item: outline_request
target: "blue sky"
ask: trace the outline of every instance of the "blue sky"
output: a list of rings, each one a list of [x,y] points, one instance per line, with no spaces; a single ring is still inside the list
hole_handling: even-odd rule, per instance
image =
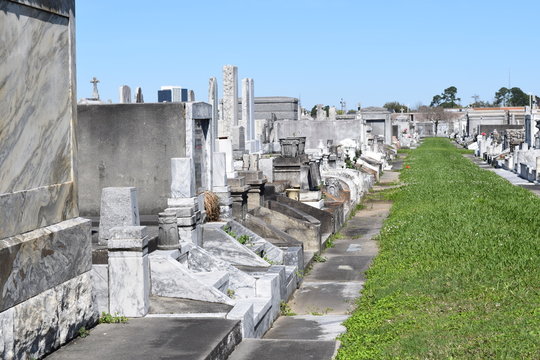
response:
[[[540,58],[540,49],[538,45],[540,1],[526,0],[519,1],[455,0],[449,1],[411,0],[405,1],[301,0],[275,1],[245,0],[200,1],[157,0],[152,2],[135,0],[76,0],[78,98],[90,97],[92,89],[90,78],[98,76],[101,99],[118,102],[118,87],[125,84],[133,89],[141,85],[146,102],[157,101],[157,91],[161,85],[176,85],[195,90],[196,100],[207,101],[208,77],[218,77],[221,92],[222,65],[237,64],[240,78],[251,77],[255,82],[255,96],[287,96],[300,97],[304,107],[309,108],[318,103],[338,106],[342,97],[350,110],[359,102],[363,106],[379,106],[391,100],[414,106],[419,103],[429,104],[433,95],[441,93],[446,87],[456,86],[463,105],[472,102],[471,96],[478,94],[482,100],[492,100],[495,91],[511,82],[526,92],[540,94],[540,74],[537,70]]]

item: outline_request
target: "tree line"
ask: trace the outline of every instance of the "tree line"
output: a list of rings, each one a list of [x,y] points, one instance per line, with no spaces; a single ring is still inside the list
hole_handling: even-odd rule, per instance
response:
[[[464,107],[483,107],[528,106],[531,100],[536,103],[540,98],[533,96],[533,99],[521,89],[517,87],[508,88],[502,87],[497,91],[495,93],[493,101],[482,101],[477,95],[473,96],[474,102]],[[459,108],[464,108],[461,104],[461,99],[457,95],[458,90],[455,86],[451,86],[443,90],[441,94],[434,95],[430,104],[429,107],[446,109]],[[383,105],[384,108],[394,112],[400,112],[403,110],[408,109],[408,106],[395,101],[391,101]]]

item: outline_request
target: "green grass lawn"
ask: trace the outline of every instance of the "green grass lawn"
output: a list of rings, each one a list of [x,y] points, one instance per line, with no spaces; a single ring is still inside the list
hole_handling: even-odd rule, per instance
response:
[[[400,178],[406,185],[387,194],[394,202],[391,213],[379,237],[380,252],[369,271],[364,290],[352,317],[346,321],[347,332],[341,337],[342,346],[336,359],[540,359],[540,199],[526,190],[512,185],[492,172],[479,169],[446,139],[429,138],[406,158]]]

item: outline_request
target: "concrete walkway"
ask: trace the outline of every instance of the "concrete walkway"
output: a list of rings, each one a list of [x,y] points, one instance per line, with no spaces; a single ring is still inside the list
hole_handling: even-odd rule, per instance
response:
[[[377,200],[365,201],[365,207],[349,220],[341,231],[343,238],[335,241],[335,246],[326,250],[322,255],[326,261],[314,263],[313,269],[305,276],[302,284],[288,304],[295,316],[280,316],[262,340],[244,340],[230,356],[230,360],[257,359],[301,359],[328,360],[333,358],[340,344],[336,338],[347,329],[341,324],[355,308],[355,301],[359,296],[364,283],[364,275],[378,251],[377,243],[371,238],[378,234],[391,207],[389,202]],[[398,181],[399,171],[385,171],[376,189],[381,190]]]
[[[476,164],[481,168],[486,170],[491,171],[515,185],[526,189],[538,196],[540,196],[540,185],[535,183],[530,182],[522,178],[517,174],[511,171],[499,168],[495,168],[482,159],[478,158],[473,155],[469,154],[465,154],[464,157],[469,158],[472,162]]]

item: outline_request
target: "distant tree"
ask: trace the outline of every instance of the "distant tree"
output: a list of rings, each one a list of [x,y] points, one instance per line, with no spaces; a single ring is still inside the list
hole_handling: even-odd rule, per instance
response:
[[[336,114],[339,115],[344,115],[345,113],[345,111],[343,110],[336,110]]]
[[[501,87],[495,94],[495,98],[494,103],[498,106],[525,106],[529,105],[529,95],[524,92],[518,87],[514,87],[510,89],[505,87]]]
[[[310,113],[311,117],[315,118],[317,114],[317,105],[314,105],[313,108],[312,108]]]
[[[310,113],[311,117],[315,118],[317,115],[317,105],[314,105]],[[327,105],[322,108],[325,110],[327,118],[329,115],[329,111],[330,107],[331,106]]]
[[[430,105],[430,107],[454,108],[458,108],[460,106],[457,104],[461,99],[457,97],[457,89],[454,85],[445,89],[442,94],[434,96]]]
[[[478,108],[485,108],[494,107],[494,104],[489,102],[489,101],[478,100],[474,102],[470,104],[469,103],[469,107]]]
[[[408,106],[406,105],[404,105],[396,101],[391,101],[393,102],[388,102],[383,105],[383,107],[390,111],[397,113],[401,112],[402,108],[405,112],[408,108]]]
[[[357,111],[355,110],[351,110],[353,109],[349,110],[348,109],[347,114],[356,114]]]

